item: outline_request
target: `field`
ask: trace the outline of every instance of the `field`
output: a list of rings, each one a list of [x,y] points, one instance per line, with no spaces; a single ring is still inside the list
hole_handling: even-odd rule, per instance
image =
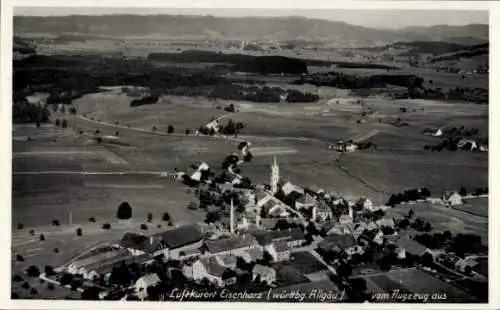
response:
[[[217,170],[226,156],[238,152],[238,142],[245,140],[251,142],[252,161],[241,166],[241,174],[248,177],[255,183],[269,182],[271,161],[277,156],[281,176],[297,185],[305,187],[315,185],[355,200],[362,196],[368,197],[377,205],[385,203],[391,194],[425,186],[437,197],[444,190],[458,190],[462,185],[469,189],[488,186],[488,153],[424,151],[424,145],[438,144],[443,139],[422,135],[421,131],[426,128],[473,127],[479,129],[479,137],[488,137],[488,106],[423,100],[393,100],[382,94],[361,97],[346,89],[290,84],[299,76],[265,75],[251,74],[240,78],[264,81],[266,86],[297,90],[320,95],[317,103],[259,103],[191,97],[163,96],[158,104],[131,107],[130,103],[137,98],[121,93],[121,87],[114,87],[105,92],[86,94],[72,102],[78,115],[52,112],[52,121],[66,119],[70,125],[65,129],[47,123],[38,128],[33,125],[14,125],[12,144],[12,265],[14,272],[23,275],[27,265],[36,264],[40,269],[47,265],[58,266],[89,247],[118,240],[128,231],[138,231],[150,212],[154,220],[143,233],[157,233],[167,228],[168,223],[161,221],[162,213],[169,212],[174,225],[202,221],[205,215],[201,210],[191,210],[186,207],[195,198],[191,189],[161,174],[175,170],[191,172],[190,165],[205,162]],[[486,244],[488,240],[487,218],[488,212],[487,199],[471,200],[456,210],[425,204],[401,205],[387,211],[389,216],[402,217],[412,208],[418,217],[430,222],[435,230],[479,234]],[[284,286],[309,281],[304,275],[311,274],[318,278],[324,267],[307,253],[295,253],[289,264],[280,265],[277,278]],[[414,74],[424,76],[427,88],[431,79],[435,87],[488,87],[486,77],[462,79],[457,75],[436,72],[429,69],[400,69],[389,74]],[[146,51],[176,51],[190,46],[151,46],[145,41],[129,48],[102,42],[75,45],[63,43],[59,48],[71,54],[71,49],[109,51],[122,50],[129,54],[147,55]],[[194,131],[217,118],[224,122],[230,119],[245,124],[238,137],[198,136]],[[374,142],[377,148],[342,155],[327,148],[338,141]],[[30,283],[40,292],[31,297],[58,297],[75,294],[65,290],[47,291],[46,285],[31,279]],[[125,200],[133,207],[133,219],[123,222],[116,219],[117,206]],[[200,70],[211,64],[190,64],[155,63],[155,65]],[[385,74],[386,70],[330,69],[351,74]],[[377,286],[393,285],[397,280],[387,277],[375,281]],[[323,59],[326,54],[308,51],[300,57]],[[22,297],[29,293],[16,282],[13,287]],[[92,139],[97,130],[104,138],[99,144]],[[234,104],[237,113],[223,111],[229,104]],[[409,126],[399,127],[393,124],[398,118]],[[103,223],[111,223],[111,230],[102,230]],[[15,255],[22,255],[25,261],[15,262]],[[282,55],[294,56],[295,52],[283,50]],[[82,228],[83,236],[76,236],[76,228]],[[229,73],[226,78],[237,79],[238,75]],[[50,225],[57,218],[61,226]],[[174,127],[174,133],[167,133],[170,125]],[[44,234],[46,241],[39,241],[40,234]],[[407,279],[404,285],[415,285]],[[91,217],[96,219],[95,223],[88,222]],[[17,224],[22,223],[24,228],[18,229]]]
[[[380,275],[372,275],[364,277],[367,282],[368,292],[373,293],[389,293],[393,302],[404,302],[401,298],[413,293],[418,294],[418,298],[422,298],[417,302],[444,302],[446,303],[470,301],[472,297],[465,292],[457,288],[422,271],[412,268],[392,271],[386,274]],[[427,301],[422,299],[427,297]],[[388,300],[380,300],[386,302]]]
[[[443,231],[447,230],[454,234],[463,233],[467,233],[479,235],[482,239],[482,242],[487,245],[488,243],[488,219],[485,217],[474,216],[470,214],[449,208],[447,208],[442,205],[437,205],[425,203],[416,203],[412,204],[399,205],[393,208],[386,210],[386,215],[398,218],[402,218],[409,213],[410,208],[415,212],[415,216],[432,224],[434,231]]]

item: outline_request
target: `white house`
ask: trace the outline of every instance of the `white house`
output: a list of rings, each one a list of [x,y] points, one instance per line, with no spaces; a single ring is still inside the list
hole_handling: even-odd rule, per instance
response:
[[[256,264],[252,270],[252,280],[255,281],[257,277],[260,277],[260,281],[262,282],[266,282],[267,284],[271,284],[276,281],[276,270],[270,267],[258,264]]]
[[[363,197],[359,199],[356,204],[358,207],[371,211],[375,210],[374,209],[374,206],[371,200],[367,198]]]
[[[463,201],[461,195],[455,192],[445,199],[446,203],[449,205],[454,206],[463,204]]]
[[[144,276],[143,276],[137,280],[134,286],[135,292],[137,296],[140,300],[144,300],[148,296],[147,289],[148,287],[153,286],[159,283],[160,279],[156,273],[151,273],[153,274],[148,274]]]

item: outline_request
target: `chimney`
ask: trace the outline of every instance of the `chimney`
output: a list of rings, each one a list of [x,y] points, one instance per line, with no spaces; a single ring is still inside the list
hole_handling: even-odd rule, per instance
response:
[[[230,212],[230,233],[233,234],[234,234],[234,208],[233,199],[231,199]]]
[[[150,238],[149,242],[150,240],[150,245],[154,244],[153,243],[153,236],[150,236],[149,240]]]

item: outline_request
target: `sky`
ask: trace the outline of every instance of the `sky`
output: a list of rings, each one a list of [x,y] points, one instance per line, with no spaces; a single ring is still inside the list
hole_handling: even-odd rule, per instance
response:
[[[206,15],[230,17],[257,16],[279,17],[290,16],[301,16],[309,18],[317,18],[344,22],[365,27],[394,29],[412,26],[461,25],[477,23],[488,24],[488,11],[472,10],[359,10],[331,9],[311,10],[299,9],[295,10],[289,9],[230,9],[210,8],[206,9],[198,8],[142,8],[120,7],[108,8],[98,7],[15,7],[14,15],[49,16],[80,15],[134,14],[147,15],[155,14],[192,15]]]

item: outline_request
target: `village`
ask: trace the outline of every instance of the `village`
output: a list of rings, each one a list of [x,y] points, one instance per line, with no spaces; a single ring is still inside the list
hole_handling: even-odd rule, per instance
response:
[[[230,296],[243,300],[260,300],[264,291],[273,290],[277,299],[293,301],[295,297],[289,292],[302,292],[304,301],[319,302],[311,292],[319,287],[335,296],[336,302],[353,301],[388,301],[375,294],[381,288],[387,292],[401,290],[410,293],[421,293],[430,287],[446,296],[442,301],[482,298],[480,287],[487,287],[487,250],[474,235],[460,234],[453,236],[449,231],[429,233],[433,231],[432,223],[425,222],[410,208],[413,202],[427,202],[452,208],[461,204],[467,193],[447,192],[434,199],[427,188],[408,190],[403,194],[393,195],[385,205],[377,205],[363,196],[354,202],[335,192],[326,191],[314,185],[304,188],[285,179],[280,173],[278,156],[274,156],[270,168],[269,184],[253,184],[250,179],[241,175],[241,166],[252,159],[250,142],[244,141],[238,145],[238,152],[225,157],[220,169],[211,167],[203,162],[191,166],[191,171],[166,173],[162,176],[185,184],[194,194],[195,200],[186,208],[206,210],[206,216],[203,222],[174,226],[167,212],[163,216],[163,220],[170,220],[169,229],[152,235],[128,232],[117,242],[98,245],[55,268],[48,266],[42,272],[32,265],[27,271],[27,275],[36,276],[56,286],[65,286],[82,293],[82,299],[137,300],[225,300]],[[408,214],[402,218],[387,217],[385,211],[396,204],[408,204]],[[131,213],[131,206],[122,202],[117,213]],[[487,188],[471,196],[487,197]],[[389,301],[398,301],[398,296],[386,296]],[[182,287],[184,292],[172,293]]]

